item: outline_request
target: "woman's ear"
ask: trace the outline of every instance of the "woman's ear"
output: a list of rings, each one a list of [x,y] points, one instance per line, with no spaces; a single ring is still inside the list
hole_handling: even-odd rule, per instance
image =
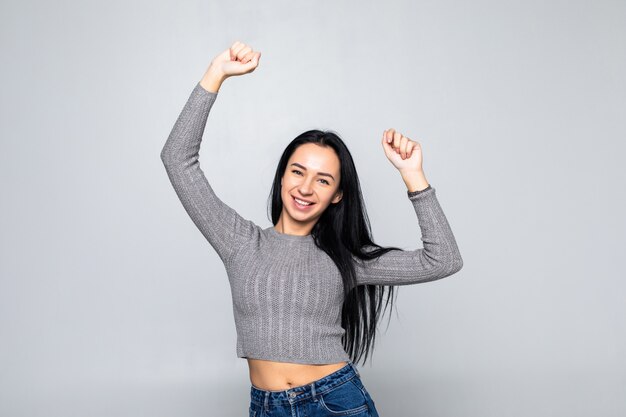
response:
[[[341,192],[343,191],[339,191],[335,196],[332,201],[334,205],[335,204],[338,203],[342,198],[343,193]]]

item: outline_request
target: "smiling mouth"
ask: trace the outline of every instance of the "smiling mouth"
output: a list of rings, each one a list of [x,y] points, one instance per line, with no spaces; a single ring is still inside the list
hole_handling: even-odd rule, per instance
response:
[[[314,205],[316,203],[310,202],[306,202],[305,200],[301,200],[293,196],[292,197],[293,199],[299,206],[306,207]]]

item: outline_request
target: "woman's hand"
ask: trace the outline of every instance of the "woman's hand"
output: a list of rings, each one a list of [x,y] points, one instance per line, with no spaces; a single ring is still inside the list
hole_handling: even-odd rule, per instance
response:
[[[258,65],[261,53],[253,51],[251,47],[238,41],[235,41],[230,48],[217,55],[210,64],[209,68],[213,67],[218,73],[222,73],[226,78],[230,76],[246,74],[255,70]]]
[[[422,166],[422,153],[420,143],[411,140],[392,128],[384,131],[382,141],[383,148],[387,157],[394,166],[400,171],[423,171]]]
[[[429,184],[425,176],[422,165],[422,152],[420,143],[413,141],[391,128],[384,131],[382,141],[383,148],[387,157],[390,161],[400,172],[407,187],[408,191],[421,191],[428,187]]]
[[[235,76],[245,74],[254,71],[258,65],[261,54],[260,52],[253,51],[251,47],[236,40],[230,47],[215,57],[211,62],[205,73],[203,78],[200,83],[206,89],[210,91],[217,92],[223,81],[230,76]]]

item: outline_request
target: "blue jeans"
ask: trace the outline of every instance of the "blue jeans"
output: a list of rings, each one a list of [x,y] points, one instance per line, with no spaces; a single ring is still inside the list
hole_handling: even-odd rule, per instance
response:
[[[322,378],[305,385],[278,391],[270,391],[259,389],[252,384],[250,394],[251,400],[249,410],[249,417],[318,417],[341,416],[366,417],[379,417],[373,400],[361,381],[359,373],[354,363],[349,361],[344,367]]]

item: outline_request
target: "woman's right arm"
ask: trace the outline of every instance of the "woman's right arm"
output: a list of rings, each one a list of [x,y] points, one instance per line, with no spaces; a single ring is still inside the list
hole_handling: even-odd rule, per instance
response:
[[[239,246],[253,236],[258,226],[251,221],[243,218],[216,195],[201,169],[199,161],[199,152],[204,131],[209,112],[218,95],[217,88],[213,91],[207,91],[199,81],[194,88],[172,129],[160,155],[170,180],[183,206],[194,223],[216,251],[225,265],[229,261],[230,257]],[[203,78],[204,85],[208,85]]]

